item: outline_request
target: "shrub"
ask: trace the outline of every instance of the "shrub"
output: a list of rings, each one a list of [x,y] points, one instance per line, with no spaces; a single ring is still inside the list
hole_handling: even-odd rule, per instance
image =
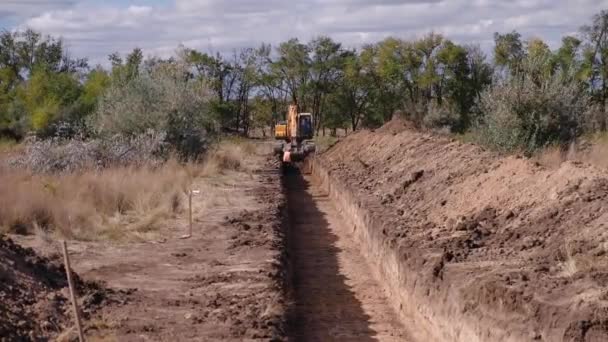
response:
[[[118,135],[100,139],[84,140],[73,139],[65,140],[59,138],[33,141],[25,143],[25,147],[15,156],[8,160],[8,164],[13,167],[25,169],[38,173],[72,172],[91,168],[98,169],[109,167],[133,165],[137,166],[148,165],[158,165],[169,157],[167,145],[164,133],[149,132],[132,137]]]
[[[424,115],[423,122],[424,126],[430,128],[449,129],[450,131],[459,124],[460,120],[460,116],[457,111],[452,104],[447,101],[440,107],[435,101],[430,102],[428,105],[426,111],[426,115]]]
[[[165,133],[166,140],[178,153],[183,159],[195,159],[208,148],[209,142],[215,137],[216,127],[210,108],[210,95],[206,84],[198,80],[190,79],[187,67],[180,63],[167,63],[156,65],[140,72],[137,76],[123,81],[116,79],[101,98],[91,124],[95,132],[102,136],[123,135],[132,137],[137,136],[149,131]]]
[[[523,72],[499,82],[483,93],[478,103],[478,108],[481,114],[480,121],[476,130],[480,142],[502,151],[522,150],[526,152],[531,152],[552,143],[566,144],[576,137],[580,133],[589,103],[589,99],[580,83],[573,77],[559,72],[546,76],[539,76],[539,66],[537,61],[529,60],[524,63]]]

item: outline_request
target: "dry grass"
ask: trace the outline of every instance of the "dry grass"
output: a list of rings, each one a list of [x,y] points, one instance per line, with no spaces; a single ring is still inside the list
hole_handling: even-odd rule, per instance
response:
[[[608,134],[603,134],[595,137],[594,142],[591,148],[586,157],[586,161],[591,163],[599,167],[608,168]]]
[[[160,167],[122,167],[60,175],[41,175],[20,171],[11,171],[0,173],[0,229],[6,232],[25,234],[42,233],[52,231],[66,237],[93,240],[108,238],[113,239],[122,239],[131,232],[146,232],[154,229],[154,224],[162,219],[180,211],[185,192],[192,178],[191,166],[182,166],[173,160]]]
[[[568,149],[565,150],[554,146],[546,148],[535,155],[534,159],[542,165],[552,169],[558,168],[561,164],[567,161],[573,161],[587,163],[602,168],[608,168],[608,134],[599,134],[585,139],[586,143],[582,146],[578,146],[571,144]]]
[[[224,177],[248,172],[247,154],[257,153],[255,143],[239,140],[229,140],[218,145],[201,164],[180,164],[172,159],[160,166],[120,167],[60,174],[42,174],[13,170],[3,170],[0,174],[0,232],[23,234],[35,234],[46,240],[52,239],[54,235],[83,240],[123,240],[152,238],[161,223],[183,212],[187,203],[187,194],[195,179],[202,177],[210,181]],[[212,201],[211,194],[206,192],[205,197]]]
[[[572,250],[571,243],[570,241],[566,241],[564,249],[565,249],[565,259],[563,263],[562,264],[562,271],[563,275],[567,277],[571,277],[575,275],[578,271],[577,263],[574,257],[573,256]]]
[[[259,152],[255,144],[248,140],[236,138],[232,138],[224,141],[215,148],[209,152],[203,163],[203,167],[200,176],[207,177],[211,177],[221,173],[233,171],[242,171],[246,172],[250,171],[250,168],[245,161],[249,158],[246,156],[255,154]]]

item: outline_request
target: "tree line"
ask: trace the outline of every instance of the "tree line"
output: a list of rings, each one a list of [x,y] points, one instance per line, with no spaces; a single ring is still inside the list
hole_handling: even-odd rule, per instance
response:
[[[145,129],[159,129],[147,115],[156,108],[174,112],[200,111],[208,131],[213,127],[246,135],[255,128],[265,132],[283,117],[289,102],[298,105],[299,110],[313,113],[317,132],[341,128],[353,130],[363,127],[378,127],[399,112],[419,128],[448,129],[452,132],[473,135],[478,141],[503,150],[533,150],[551,143],[568,143],[585,133],[607,130],[608,66],[608,11],[600,11],[577,35],[564,37],[560,46],[553,51],[541,38],[524,39],[517,31],[495,34],[492,57],[488,57],[479,46],[458,44],[439,34],[430,33],[418,39],[409,40],[392,37],[353,50],[325,35],[306,42],[294,38],[274,46],[268,44],[236,50],[229,54],[211,53],[180,47],[174,57],[167,59],[145,58],[140,48],[123,57],[116,53],[109,56],[110,68],[90,67],[86,59],[71,58],[61,39],[46,37],[31,30],[20,32],[4,31],[0,36],[0,136],[21,139],[33,131],[39,137],[95,135],[107,127],[108,118],[121,118],[123,134],[135,134]],[[179,84],[196,84],[195,90],[201,94],[196,109],[163,105],[157,101],[171,102],[171,98],[151,96],[168,77],[172,79],[170,89],[179,89]],[[170,112],[157,116],[166,122],[175,121]],[[157,78],[160,69],[173,71]],[[130,97],[132,101],[127,103],[119,97]]]

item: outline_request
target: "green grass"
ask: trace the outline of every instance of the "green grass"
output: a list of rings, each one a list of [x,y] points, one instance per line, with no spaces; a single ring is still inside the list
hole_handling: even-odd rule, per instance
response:
[[[317,152],[324,152],[339,141],[339,138],[335,137],[332,137],[328,135],[329,136],[319,136],[315,137],[314,141],[315,143]]]

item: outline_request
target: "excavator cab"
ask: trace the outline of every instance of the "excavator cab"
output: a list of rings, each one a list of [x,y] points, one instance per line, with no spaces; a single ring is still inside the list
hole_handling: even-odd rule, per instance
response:
[[[298,116],[298,122],[299,128],[298,133],[298,138],[301,140],[308,140],[313,139],[314,135],[314,130],[312,122],[312,114],[308,113],[299,113]]]

